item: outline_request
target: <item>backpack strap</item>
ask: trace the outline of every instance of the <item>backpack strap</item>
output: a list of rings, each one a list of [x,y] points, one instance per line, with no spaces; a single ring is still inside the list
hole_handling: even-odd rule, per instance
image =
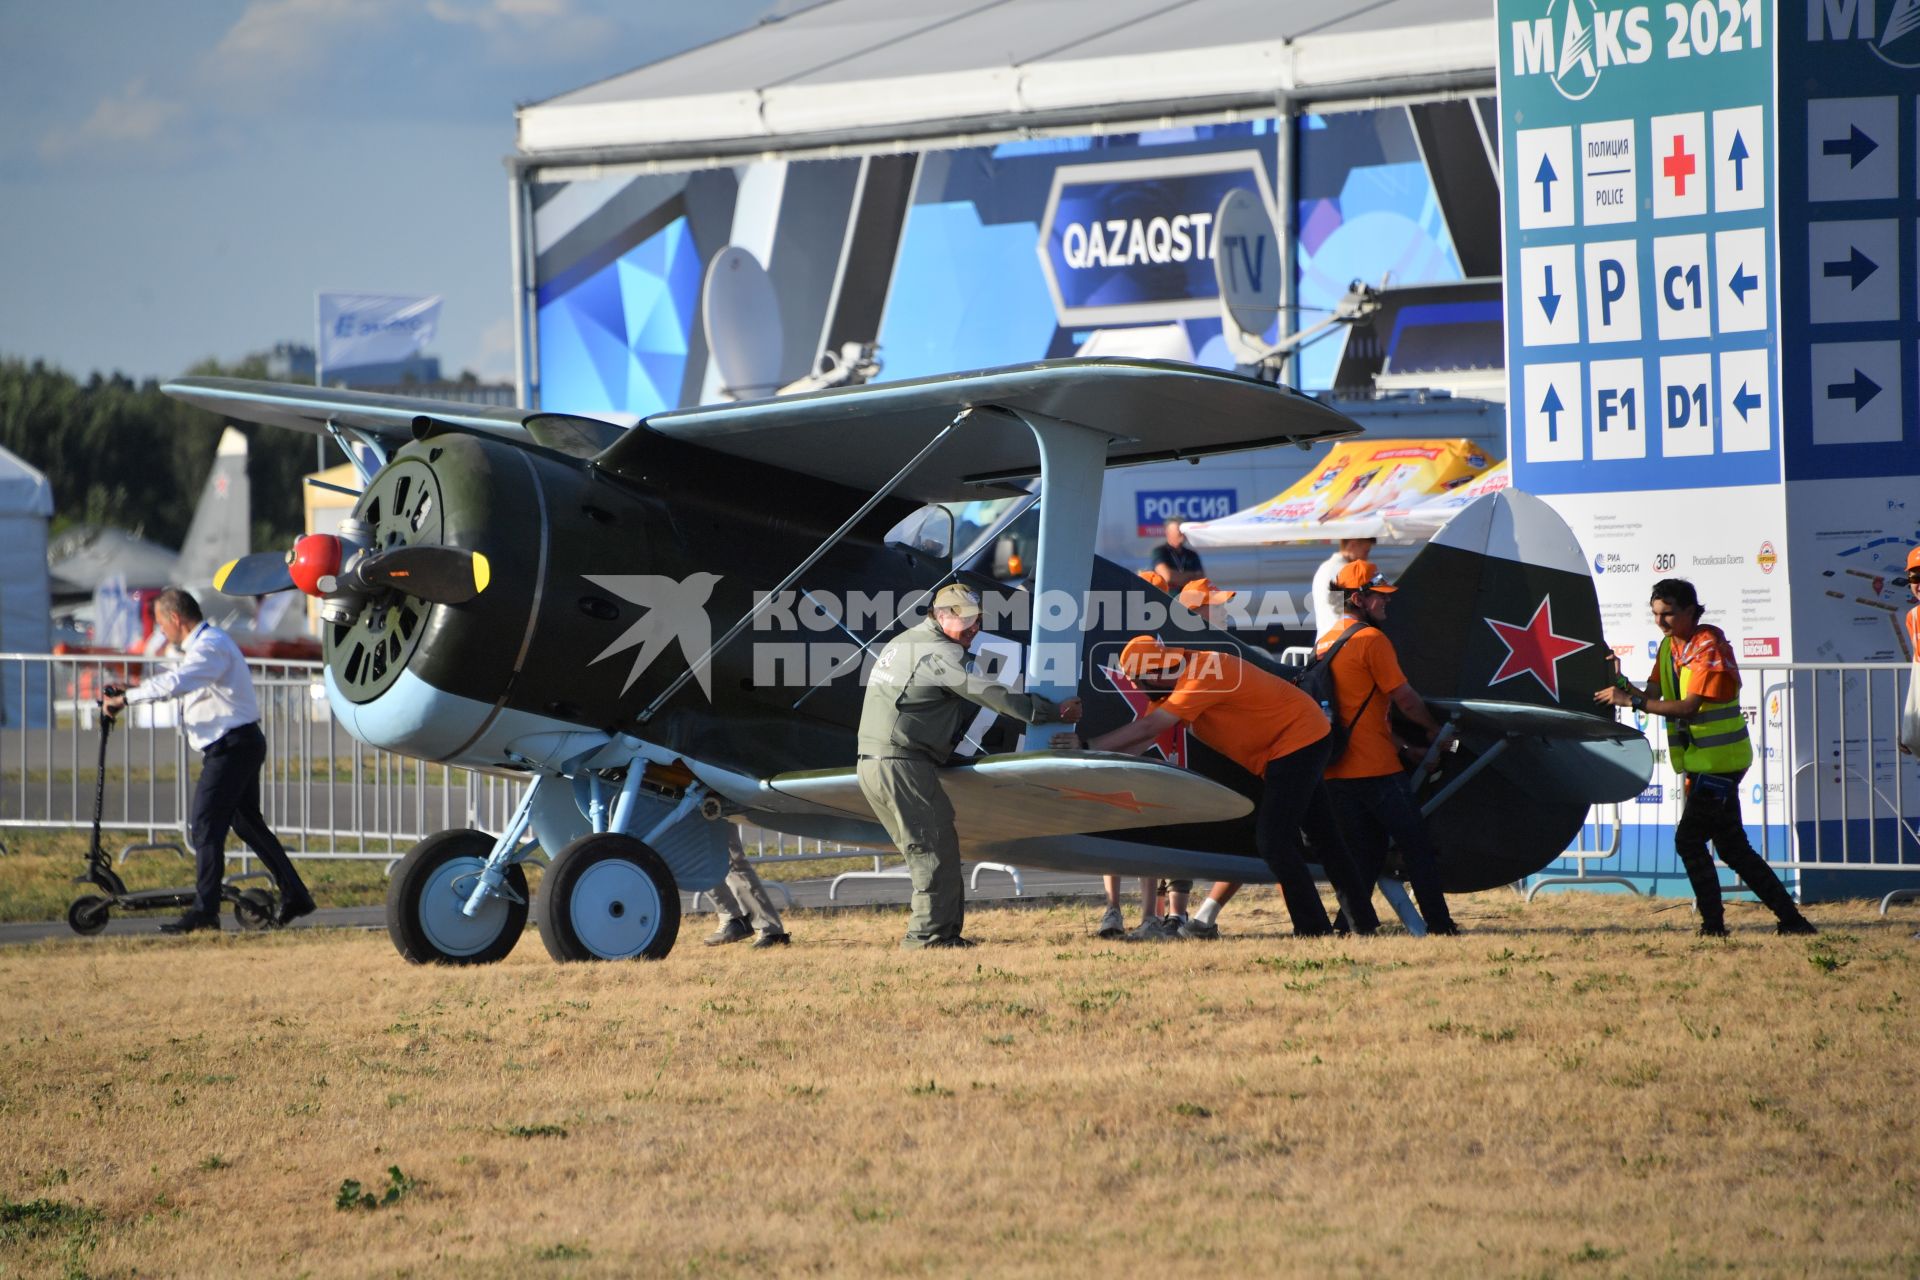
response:
[[[1337,681],[1331,665],[1334,658],[1349,639],[1362,630],[1372,628],[1372,623],[1361,621],[1341,635],[1319,660],[1327,664],[1328,679],[1334,685],[1337,698]],[[1354,727],[1369,705],[1373,696],[1378,690],[1377,684],[1368,694],[1343,731],[1349,739]]]

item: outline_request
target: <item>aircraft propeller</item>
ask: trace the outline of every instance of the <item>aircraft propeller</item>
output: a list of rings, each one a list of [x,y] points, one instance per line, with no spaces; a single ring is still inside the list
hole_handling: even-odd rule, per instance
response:
[[[231,561],[215,575],[214,588],[228,595],[262,596],[296,588],[319,599],[343,603],[378,591],[393,590],[430,603],[462,603],[482,593],[491,578],[488,558],[478,552],[436,545],[397,546],[381,550],[364,550],[334,535],[314,534],[300,537],[289,553],[259,552]]]

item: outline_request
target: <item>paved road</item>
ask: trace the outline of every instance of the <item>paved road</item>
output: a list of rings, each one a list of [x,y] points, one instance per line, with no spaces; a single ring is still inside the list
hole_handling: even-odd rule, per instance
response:
[[[904,906],[910,889],[904,876],[884,879],[846,879],[831,900],[829,894],[833,881],[826,878],[767,883],[778,899],[782,884],[790,894],[792,907],[803,909],[846,909],[887,905]],[[1022,869],[1019,895],[1007,874],[983,870],[967,900],[974,903],[1038,900],[1057,897],[1098,898],[1103,890],[1098,876]],[[383,905],[322,910],[296,923],[295,928],[385,929]],[[15,945],[53,939],[71,939],[75,936],[64,921],[0,924],[0,945]],[[173,912],[114,915],[101,936],[156,934],[161,923],[175,916]],[[682,911],[691,914],[693,895],[682,894]],[[230,915],[223,918],[223,929],[236,931]],[[702,897],[700,909],[711,912],[711,905]]]

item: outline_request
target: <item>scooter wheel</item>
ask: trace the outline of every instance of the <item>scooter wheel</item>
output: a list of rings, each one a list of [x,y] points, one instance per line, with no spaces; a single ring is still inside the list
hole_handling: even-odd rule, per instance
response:
[[[264,931],[274,926],[276,914],[276,904],[272,895],[261,889],[247,889],[241,891],[233,904],[233,914],[236,925],[240,930],[250,932]]]
[[[98,895],[88,895],[75,900],[70,906],[67,915],[68,924],[77,934],[89,936],[99,933],[105,928],[110,915],[111,899]]]

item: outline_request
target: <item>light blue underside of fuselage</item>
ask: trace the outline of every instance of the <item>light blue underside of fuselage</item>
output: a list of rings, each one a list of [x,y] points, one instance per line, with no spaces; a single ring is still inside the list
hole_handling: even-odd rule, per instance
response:
[[[605,736],[564,721],[504,708],[488,723],[493,706],[435,688],[409,670],[403,670],[390,688],[371,701],[357,704],[342,696],[329,667],[324,681],[334,716],[358,739],[374,747],[457,767],[498,767],[542,752],[516,749],[516,745]],[[660,835],[650,844],[667,864],[679,887],[693,892],[711,889],[726,876],[726,824],[704,821],[695,813]],[[593,829],[573,787],[548,785],[536,797],[529,823],[542,849],[551,857]],[[650,832],[674,808],[671,801],[644,794],[637,797],[628,831],[637,836]],[[486,732],[473,738],[483,724]]]

